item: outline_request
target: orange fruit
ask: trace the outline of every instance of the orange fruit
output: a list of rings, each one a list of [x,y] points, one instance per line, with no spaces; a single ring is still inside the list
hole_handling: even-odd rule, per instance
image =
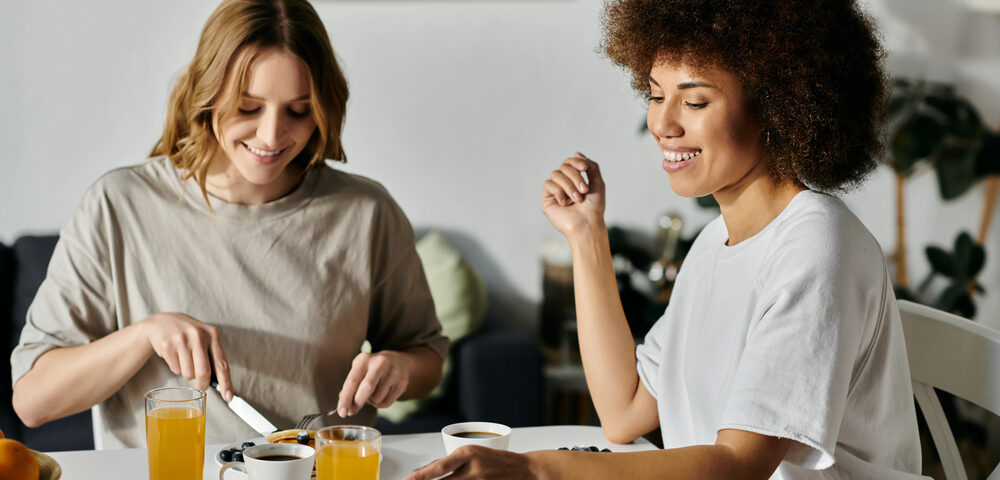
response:
[[[3,433],[1,429],[0,432],[0,439],[6,438],[5,437]]]
[[[39,480],[39,466],[34,456],[26,446],[15,440],[11,439],[0,439],[0,478],[7,480]]]

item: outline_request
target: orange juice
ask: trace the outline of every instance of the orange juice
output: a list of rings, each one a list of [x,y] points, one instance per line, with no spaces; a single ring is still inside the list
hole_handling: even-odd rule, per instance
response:
[[[206,419],[204,410],[190,407],[161,407],[149,411],[146,416],[146,429],[150,480],[201,480],[204,468],[205,430]]]
[[[379,472],[379,453],[377,448],[372,445],[342,444],[333,444],[321,447],[317,453],[317,480],[377,480]]]

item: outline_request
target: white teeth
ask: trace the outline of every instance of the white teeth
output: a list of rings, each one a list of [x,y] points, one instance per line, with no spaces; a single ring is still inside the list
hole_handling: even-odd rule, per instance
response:
[[[267,157],[278,155],[283,150],[279,150],[271,152],[263,150],[258,149],[244,143],[245,146],[253,153],[260,156]]]
[[[663,151],[664,158],[669,161],[676,162],[688,160],[697,156],[702,152],[699,150],[695,152],[680,153],[674,152]]]

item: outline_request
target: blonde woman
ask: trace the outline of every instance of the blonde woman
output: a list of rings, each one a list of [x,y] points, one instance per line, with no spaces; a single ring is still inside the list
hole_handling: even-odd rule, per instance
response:
[[[206,22],[195,57],[172,91],[165,131],[145,163],[108,172],[88,190],[71,221],[62,230],[46,276],[29,311],[26,325],[12,359],[14,409],[27,426],[36,426],[101,404],[106,446],[137,447],[144,445],[144,393],[152,388],[174,385],[207,389],[214,371],[223,393],[208,392],[207,442],[223,442],[257,436],[221,403],[238,392],[280,428],[290,427],[301,415],[337,407],[339,415],[325,421],[372,424],[376,407],[428,393],[439,380],[448,342],[441,332],[414,244],[412,228],[399,207],[378,183],[327,167],[325,159],[346,160],[341,137],[348,91],[321,20],[305,0],[224,0]],[[373,354],[358,353],[366,338],[373,346]]]

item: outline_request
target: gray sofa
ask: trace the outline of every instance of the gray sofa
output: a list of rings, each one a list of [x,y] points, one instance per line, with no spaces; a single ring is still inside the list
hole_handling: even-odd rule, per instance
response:
[[[443,396],[420,412],[400,423],[393,423],[380,418],[375,426],[386,434],[436,431],[449,423],[472,420],[493,421],[515,426],[539,425],[543,420],[543,361],[541,353],[532,339],[509,322],[495,314],[495,309],[488,309],[482,329],[454,344],[451,351],[454,370]],[[58,236],[21,236],[10,247],[0,243],[0,343],[5,349],[7,358],[18,341],[28,308],[45,274],[49,260]],[[91,420],[89,411],[51,422],[36,428],[26,428],[14,414],[11,404],[10,368],[0,378],[0,428],[9,437],[17,439],[34,449],[44,451],[93,449]]]

